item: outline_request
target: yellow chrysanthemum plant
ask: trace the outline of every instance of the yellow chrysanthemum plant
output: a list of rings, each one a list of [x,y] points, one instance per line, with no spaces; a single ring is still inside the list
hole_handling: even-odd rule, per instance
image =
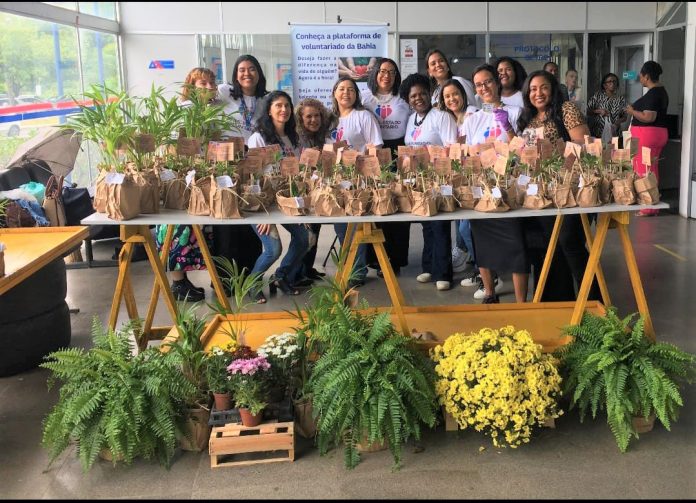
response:
[[[561,381],[553,355],[542,354],[541,345],[535,343],[527,330],[516,330],[512,325],[497,329],[485,328],[470,334],[455,333],[442,344],[432,349],[431,356],[436,363],[436,390],[439,401],[453,417],[462,429],[471,427],[490,436],[495,447],[515,447],[529,442],[533,426],[540,426],[549,418],[558,418],[562,413],[557,404]]]

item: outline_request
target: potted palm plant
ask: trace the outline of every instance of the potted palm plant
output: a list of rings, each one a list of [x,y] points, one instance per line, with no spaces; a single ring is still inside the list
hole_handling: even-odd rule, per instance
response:
[[[165,466],[169,466],[176,447],[176,438],[183,427],[185,404],[182,398],[193,392],[193,386],[178,370],[172,357],[152,348],[134,356],[131,340],[133,330],[138,330],[137,325],[129,324],[119,331],[105,330],[95,316],[92,326],[93,347],[87,351],[82,348],[66,348],[49,354],[41,366],[53,372],[48,382],[50,388],[57,380],[62,382],[58,401],[43,422],[42,444],[47,448],[52,462],[73,442],[77,443],[78,456],[85,472],[91,467],[100,453],[106,453],[115,463],[119,460],[130,465],[135,457],[156,458]]]
[[[581,422],[588,412],[595,418],[598,411],[606,410],[607,420],[621,452],[625,452],[631,439],[638,438],[640,432],[650,431],[651,427],[641,430],[640,419],[646,420],[658,418],[668,431],[672,422],[676,421],[683,402],[679,389],[681,384],[692,382],[696,372],[696,358],[671,344],[651,340],[644,332],[644,320],[642,316],[631,326],[636,313],[623,318],[617,317],[616,308],[609,308],[605,317],[586,313],[579,325],[565,327],[563,332],[574,339],[557,351],[564,380],[564,393],[571,397],[571,408],[578,407]]]

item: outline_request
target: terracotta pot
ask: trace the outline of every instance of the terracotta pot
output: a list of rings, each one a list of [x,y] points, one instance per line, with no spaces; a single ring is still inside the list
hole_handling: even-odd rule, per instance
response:
[[[362,438],[358,444],[356,444],[356,449],[360,452],[370,453],[371,452],[377,452],[385,450],[388,448],[388,444],[386,438],[382,441],[376,441],[370,445],[368,445],[368,435],[365,433]]]
[[[232,409],[231,394],[230,392],[221,393],[217,393],[213,392],[215,407],[215,409],[219,411]]]
[[[655,415],[651,414],[647,420],[642,416],[634,416],[632,419],[632,425],[637,434],[646,433],[652,431],[654,425],[655,419]]]
[[[243,426],[250,427],[258,426],[262,422],[263,416],[263,411],[262,411],[255,415],[251,414],[249,410],[245,408],[240,408],[239,411],[241,419]]]

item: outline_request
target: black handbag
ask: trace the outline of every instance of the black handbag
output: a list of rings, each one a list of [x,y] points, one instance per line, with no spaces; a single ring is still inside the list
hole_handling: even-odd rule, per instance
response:
[[[89,189],[83,188],[63,187],[62,192],[62,196],[66,219],[67,226],[76,226],[80,225],[80,221],[95,212],[88,190]]]

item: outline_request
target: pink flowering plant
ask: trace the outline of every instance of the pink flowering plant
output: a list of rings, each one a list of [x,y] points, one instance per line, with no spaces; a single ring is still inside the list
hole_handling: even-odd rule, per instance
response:
[[[266,407],[267,383],[270,374],[269,372],[271,365],[264,356],[259,356],[252,358],[245,358],[233,360],[227,368],[231,378],[230,380],[231,388],[234,394],[234,399],[237,407],[249,409],[252,414],[258,414]]]

